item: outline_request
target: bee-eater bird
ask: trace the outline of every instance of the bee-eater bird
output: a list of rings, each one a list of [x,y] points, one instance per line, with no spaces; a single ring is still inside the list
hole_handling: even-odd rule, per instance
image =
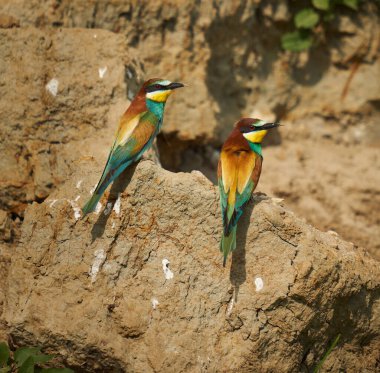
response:
[[[279,126],[279,123],[267,123],[263,120],[247,118],[243,118],[236,123],[233,130],[225,142],[222,148],[218,165],[218,181],[223,224],[223,233],[220,244],[220,250],[224,255],[223,266],[225,266],[228,254],[236,248],[236,235],[237,223],[243,212],[244,207],[250,199],[259,179],[263,162],[261,142],[269,129]]]
[[[167,99],[172,92],[176,89],[184,86],[183,84],[161,79],[150,79],[144,83],[126,111],[120,119],[115,141],[109,154],[108,159],[100,179],[91,198],[82,209],[83,217],[90,212],[94,211],[98,202],[108,186],[132,163],[138,161],[146,150],[150,148],[162,125],[165,105]]]

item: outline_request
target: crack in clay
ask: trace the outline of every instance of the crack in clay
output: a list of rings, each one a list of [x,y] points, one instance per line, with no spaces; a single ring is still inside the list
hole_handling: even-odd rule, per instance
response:
[[[293,243],[282,237],[281,236],[278,231],[277,229],[277,235],[282,241],[287,243],[294,247],[296,247],[299,245],[294,243]]]
[[[116,231],[116,232],[113,239],[109,245],[106,256],[105,261],[109,260],[109,257],[112,253],[114,247],[117,242],[118,238],[120,234],[120,229]],[[129,255],[126,264],[120,264],[118,267],[118,269],[115,276],[114,275],[113,280],[114,284],[116,284],[121,274],[123,268],[126,268],[128,265]]]
[[[292,288],[297,280],[298,274],[298,273],[294,268],[295,274],[293,281],[293,282],[288,284],[288,289],[286,295],[286,297],[288,297]],[[293,266],[294,262],[299,252],[299,250],[300,249],[296,248],[294,255],[292,259],[290,259],[290,263],[293,268]]]

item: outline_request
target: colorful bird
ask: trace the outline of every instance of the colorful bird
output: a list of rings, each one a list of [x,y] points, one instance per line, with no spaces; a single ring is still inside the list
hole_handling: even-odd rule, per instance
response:
[[[279,126],[279,123],[267,123],[263,120],[247,118],[243,118],[236,123],[233,130],[227,139],[222,148],[218,166],[218,180],[223,223],[223,233],[220,244],[220,250],[224,255],[223,266],[225,266],[228,254],[236,248],[236,235],[237,223],[243,212],[243,208],[250,199],[255,188],[259,180],[263,160],[262,153],[261,143],[266,134],[269,129]]]
[[[109,154],[107,162],[99,182],[91,198],[82,209],[83,216],[95,210],[97,204],[106,189],[130,164],[139,160],[145,151],[151,147],[154,139],[159,132],[162,125],[165,105],[168,96],[176,89],[184,86],[183,84],[161,79],[150,79],[143,84],[141,88],[120,120],[116,138]]]

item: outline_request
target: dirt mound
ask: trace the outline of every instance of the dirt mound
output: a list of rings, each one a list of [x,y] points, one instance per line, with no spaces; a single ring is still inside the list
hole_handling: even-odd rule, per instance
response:
[[[26,212],[21,243],[13,254],[5,289],[5,302],[2,316],[13,339],[19,344],[39,343],[52,351],[59,351],[69,365],[82,371],[154,371],[177,372],[210,371],[253,372],[281,371],[294,372],[307,371],[319,361],[333,339],[341,333],[341,343],[326,362],[326,370],[375,371],[379,337],[379,266],[362,251],[332,235],[319,232],[265,196],[258,198],[248,208],[239,226],[238,248],[224,270],[218,247],[221,231],[221,223],[217,189],[201,173],[173,174],[160,168],[150,161],[140,162],[131,179],[131,169],[102,201],[102,210],[80,221],[78,208],[89,195],[89,191],[100,175],[100,165],[93,161],[83,160],[74,176],[44,203],[31,205]]]

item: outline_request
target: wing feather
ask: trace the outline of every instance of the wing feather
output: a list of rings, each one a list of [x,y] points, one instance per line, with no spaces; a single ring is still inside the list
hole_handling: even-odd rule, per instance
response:
[[[219,186],[221,202],[224,230],[224,234],[228,236],[242,214],[244,205],[248,202],[257,184],[260,175],[261,169],[262,158],[254,152],[242,151],[222,151],[219,167]]]
[[[133,162],[137,161],[142,155],[151,145],[159,130],[159,119],[152,113],[147,111],[132,118],[132,120],[120,124],[118,133],[115,141],[110,153],[105,167],[103,173],[96,190],[105,188],[111,181],[116,173],[123,167],[123,169]]]

